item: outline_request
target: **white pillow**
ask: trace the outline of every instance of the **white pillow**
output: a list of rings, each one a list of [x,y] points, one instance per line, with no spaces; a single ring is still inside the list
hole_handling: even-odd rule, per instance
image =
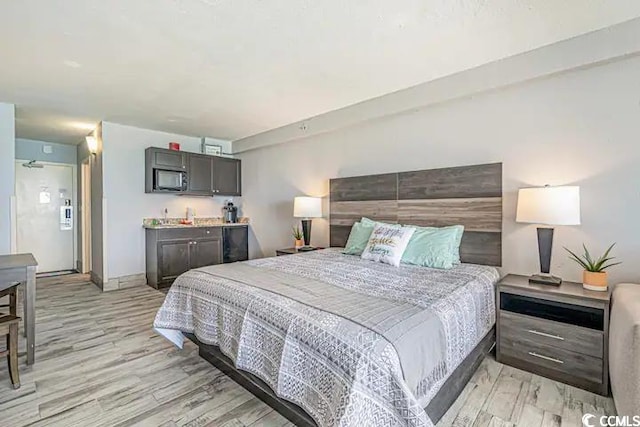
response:
[[[415,231],[414,227],[400,227],[378,223],[377,222],[366,246],[360,258],[389,264],[399,266],[403,254],[407,247],[408,243]]]

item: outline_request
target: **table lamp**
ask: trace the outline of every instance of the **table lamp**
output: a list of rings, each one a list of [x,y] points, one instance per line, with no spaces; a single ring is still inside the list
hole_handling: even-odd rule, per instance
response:
[[[525,223],[532,223],[546,225],[580,225],[580,194],[578,186],[560,186],[556,187],[547,186],[532,188],[523,188],[518,191],[516,222]],[[561,278],[551,275],[550,268],[554,229],[550,227],[537,227],[537,234],[541,274],[532,275],[528,281],[532,283],[559,286],[562,282]]]
[[[322,217],[322,199],[318,197],[311,197],[302,196],[294,198],[294,217],[302,218],[302,224],[304,240],[304,245],[300,250],[308,250],[312,248],[310,245],[311,227],[311,218]]]

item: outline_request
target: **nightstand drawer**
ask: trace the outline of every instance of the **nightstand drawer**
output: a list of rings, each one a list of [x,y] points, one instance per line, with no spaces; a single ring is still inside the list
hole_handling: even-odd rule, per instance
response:
[[[529,344],[550,346],[598,358],[603,358],[603,332],[553,321],[509,312],[502,310],[500,314],[500,336],[512,340],[517,340]]]
[[[603,379],[603,359],[589,356],[564,349],[541,344],[537,345],[523,340],[514,340],[501,336],[500,341],[500,350],[503,357],[510,360],[511,363],[518,365],[517,360],[522,361],[525,366],[535,365],[545,370],[551,370],[578,379],[583,379],[593,383],[602,383]]]

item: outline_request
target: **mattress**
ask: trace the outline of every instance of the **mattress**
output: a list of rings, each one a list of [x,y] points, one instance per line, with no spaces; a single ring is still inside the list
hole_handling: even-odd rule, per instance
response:
[[[448,377],[489,331],[495,322],[494,286],[500,276],[496,268],[462,263],[450,271],[413,266],[394,267],[343,254],[336,248],[306,253],[203,268],[185,273],[175,281],[156,317],[154,326],[159,333],[181,347],[184,333],[193,333],[202,343],[215,345],[235,363],[237,368],[250,372],[265,381],[279,397],[298,404],[321,426],[401,425],[412,426],[432,426],[424,409]]]

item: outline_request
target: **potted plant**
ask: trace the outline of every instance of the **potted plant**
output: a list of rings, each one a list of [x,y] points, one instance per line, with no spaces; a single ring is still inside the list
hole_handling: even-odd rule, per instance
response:
[[[292,236],[294,237],[295,241],[295,248],[299,248],[303,246],[304,246],[302,229],[301,231],[299,224],[298,226],[292,227]]]
[[[608,248],[602,256],[596,259],[593,258],[584,244],[583,243],[584,254],[579,256],[565,247],[564,249],[570,254],[570,259],[574,261],[584,268],[583,275],[583,287],[588,290],[599,291],[606,291],[608,286],[607,273],[605,270],[613,266],[620,264],[620,262],[612,262],[610,261],[616,258],[608,256],[615,245],[615,243]]]

